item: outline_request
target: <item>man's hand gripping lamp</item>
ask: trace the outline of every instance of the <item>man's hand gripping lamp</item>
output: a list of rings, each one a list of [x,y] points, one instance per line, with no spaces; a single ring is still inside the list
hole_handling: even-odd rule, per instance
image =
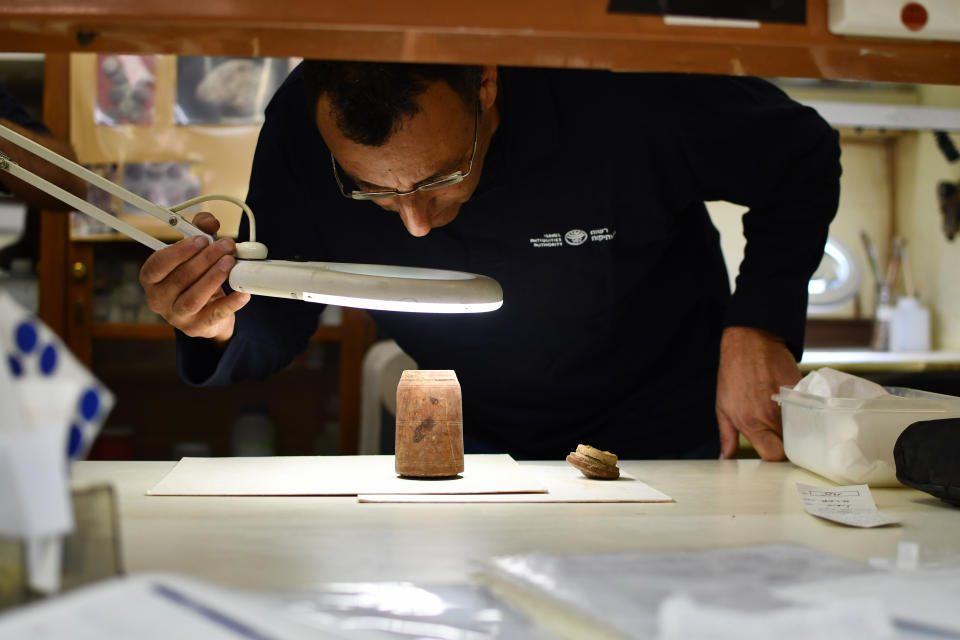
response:
[[[207,235],[180,215],[179,211],[198,203],[213,200],[223,200],[235,203],[243,209],[249,218],[250,241],[237,243],[237,262],[229,275],[229,284],[235,290],[251,294],[370,309],[435,313],[471,313],[493,311],[502,306],[502,291],[498,282],[486,276],[462,272],[395,266],[321,262],[296,262],[266,259],[267,248],[255,240],[256,229],[253,213],[245,203],[233,197],[220,195],[201,196],[169,208],[161,207],[125,189],[1,125],[0,136],[14,144],[157,218],[185,236]],[[0,169],[24,181],[150,248],[157,250],[167,247],[165,243],[23,168],[0,151]]]

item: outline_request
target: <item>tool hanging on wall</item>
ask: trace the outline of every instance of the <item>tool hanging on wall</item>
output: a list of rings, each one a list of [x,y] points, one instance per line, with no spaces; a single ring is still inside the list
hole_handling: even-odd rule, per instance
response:
[[[937,187],[937,193],[942,220],[942,228],[945,235],[949,241],[953,241],[960,227],[960,187],[955,183],[948,181],[940,181]]]
[[[960,185],[949,181],[940,181],[937,186],[937,194],[942,220],[942,230],[949,241],[953,241],[960,227]],[[938,147],[944,155],[948,162],[952,163],[960,159],[960,154],[948,132],[942,131],[935,131],[934,133]]]

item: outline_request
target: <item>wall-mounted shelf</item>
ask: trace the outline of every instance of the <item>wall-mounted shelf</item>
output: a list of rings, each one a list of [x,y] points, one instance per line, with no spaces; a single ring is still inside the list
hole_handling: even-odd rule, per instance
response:
[[[877,104],[829,101],[805,101],[805,104],[814,108],[834,127],[905,131],[912,130],[960,131],[960,109],[932,107],[915,105]]]
[[[662,71],[695,71],[713,73],[960,84],[960,46],[956,43],[846,37],[830,34],[827,25],[827,0],[808,0],[805,25],[765,23],[756,28],[668,25],[662,17],[607,13],[608,0],[531,1],[489,0],[478,3],[453,3],[430,0],[412,3],[377,0],[362,2],[303,2],[299,0],[222,0],[206,3],[174,3],[157,0],[127,3],[110,0],[6,0],[0,12],[0,47],[8,51],[179,53],[248,56],[296,56],[347,59],[421,61]]]
[[[849,372],[884,372],[895,371],[910,372],[952,370],[960,370],[960,353],[939,351],[894,353],[873,351],[868,349],[817,349],[805,351],[803,358],[799,365],[803,372],[826,366]]]

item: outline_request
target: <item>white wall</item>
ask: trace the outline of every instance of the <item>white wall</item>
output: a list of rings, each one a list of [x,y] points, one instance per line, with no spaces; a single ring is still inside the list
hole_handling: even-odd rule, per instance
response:
[[[889,215],[890,211],[886,155],[883,141],[868,144],[850,143],[842,145],[843,175],[841,179],[841,197],[838,212],[830,230],[830,236],[851,251],[858,259],[863,277],[859,305],[852,303],[829,313],[824,317],[868,317],[872,314],[875,294],[865,252],[860,239],[860,231],[865,230],[881,250],[881,261],[885,262],[887,250],[885,246],[890,232]],[[710,202],[707,207],[721,235],[721,244],[733,287],[739,264],[742,258],[745,241],[742,234],[741,214],[747,209],[725,202]]]
[[[946,161],[930,132],[899,132],[885,139],[893,140],[894,152],[888,155],[884,139],[873,131],[860,135],[845,131],[841,144],[843,171],[840,206],[829,234],[857,255],[863,276],[858,305],[851,304],[827,315],[834,317],[864,317],[871,317],[875,302],[875,289],[859,234],[864,229],[879,247],[881,266],[889,257],[890,219],[889,161],[895,162],[897,203],[896,231],[906,240],[912,269],[921,300],[931,308],[933,321],[932,334],[934,348],[960,350],[960,238],[951,243],[943,236],[935,186],[941,180],[960,181],[960,161],[952,164]],[[712,218],[721,234],[721,243],[733,286],[744,245],[740,218],[745,208],[721,202],[707,203]],[[960,108],[960,87],[918,86],[906,91],[879,93],[865,97],[880,102],[894,101]],[[960,134],[953,134],[954,141],[960,149]],[[833,99],[817,95],[804,98]]]
[[[933,321],[932,334],[935,348],[960,350],[960,237],[950,243],[941,231],[941,221],[936,194],[936,184],[943,179],[956,183],[960,178],[960,162],[949,163],[938,148],[931,132],[910,134],[901,139],[898,150],[898,227],[908,240],[911,260],[921,299],[931,307]],[[922,103],[931,106],[960,107],[960,87],[944,87],[924,86],[920,88]],[[960,149],[960,135],[952,134],[953,141]]]

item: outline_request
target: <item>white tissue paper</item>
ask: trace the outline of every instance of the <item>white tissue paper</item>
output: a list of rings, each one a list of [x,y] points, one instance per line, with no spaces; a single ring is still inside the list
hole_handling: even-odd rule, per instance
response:
[[[871,381],[829,368],[822,368],[810,373],[797,383],[793,390],[827,398],[875,398],[890,395],[883,387]]]
[[[61,537],[72,531],[74,526],[69,487],[69,460],[85,457],[114,402],[112,394],[77,360],[51,330],[0,290],[0,406],[0,536],[24,539],[29,586],[38,591],[53,592],[59,589]]]
[[[866,484],[872,487],[901,486],[897,480],[893,449],[897,439],[905,428],[917,421],[960,417],[960,398],[903,388],[885,388],[868,380],[827,368],[822,368],[807,375],[794,387],[783,387],[775,398],[781,405],[784,445],[786,456],[792,462],[842,485]]]

